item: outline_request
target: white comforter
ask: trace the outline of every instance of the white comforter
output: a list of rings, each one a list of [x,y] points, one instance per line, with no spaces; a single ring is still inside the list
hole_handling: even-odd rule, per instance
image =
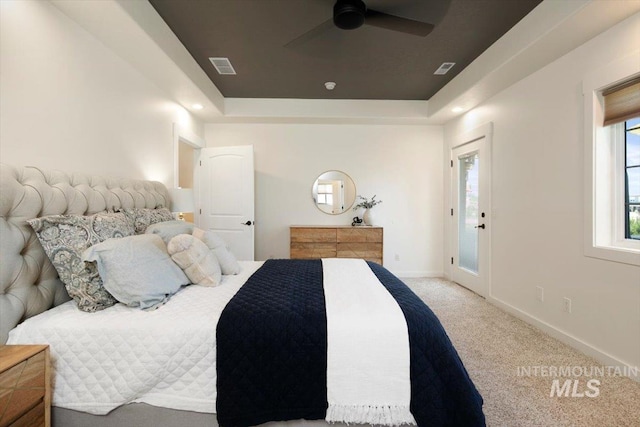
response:
[[[215,329],[224,307],[251,275],[261,266],[262,262],[242,262],[242,272],[236,276],[224,276],[222,285],[217,287],[189,286],[173,296],[167,304],[154,311],[143,311],[120,304],[97,313],[85,313],[77,309],[73,300],[27,320],[10,332],[8,344],[50,343],[53,377],[53,405],[96,414],[105,414],[122,404],[137,402],[176,409],[215,413],[216,384]]]

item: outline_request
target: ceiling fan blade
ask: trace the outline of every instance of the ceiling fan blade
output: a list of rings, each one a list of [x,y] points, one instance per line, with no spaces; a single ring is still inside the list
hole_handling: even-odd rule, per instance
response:
[[[289,48],[295,48],[299,47],[303,45],[324,33],[330,29],[334,27],[333,19],[330,18],[317,26],[306,32],[284,45],[284,47]]]
[[[423,37],[428,35],[435,27],[433,24],[400,17],[369,9],[366,12],[365,21],[365,25],[368,25],[390,30]]]

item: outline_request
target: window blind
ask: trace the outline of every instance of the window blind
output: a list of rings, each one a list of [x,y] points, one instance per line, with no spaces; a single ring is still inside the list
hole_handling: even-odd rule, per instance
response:
[[[634,117],[640,116],[640,75],[623,83],[603,91],[604,103],[604,126],[606,126],[624,121]]]

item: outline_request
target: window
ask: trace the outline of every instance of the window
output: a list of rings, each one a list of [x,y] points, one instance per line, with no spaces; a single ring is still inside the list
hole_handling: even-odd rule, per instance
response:
[[[624,141],[625,149],[624,169],[625,175],[625,204],[624,208],[625,216],[625,238],[629,239],[640,240],[640,116],[625,122],[625,143]]]
[[[584,249],[587,256],[640,266],[640,64],[632,55],[614,62],[590,73],[583,82],[585,114],[585,202]]]
[[[318,199],[317,203],[320,204],[333,205],[333,184],[318,184]]]

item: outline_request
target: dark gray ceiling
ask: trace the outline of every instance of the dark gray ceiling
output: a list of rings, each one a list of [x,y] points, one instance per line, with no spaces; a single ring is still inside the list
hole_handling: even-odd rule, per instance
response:
[[[414,36],[366,25],[354,30],[344,31],[331,26],[310,40],[291,42],[331,18],[334,0],[148,0],[161,16],[225,97],[242,98],[359,99],[428,100],[484,51],[542,1],[537,0],[364,0],[368,8],[415,20],[436,23],[435,29],[426,37]],[[218,75],[208,57],[228,57],[238,74],[229,76]],[[444,62],[456,62],[455,66],[443,77],[432,74]],[[334,91],[327,91],[324,86],[326,80],[338,83]]]

